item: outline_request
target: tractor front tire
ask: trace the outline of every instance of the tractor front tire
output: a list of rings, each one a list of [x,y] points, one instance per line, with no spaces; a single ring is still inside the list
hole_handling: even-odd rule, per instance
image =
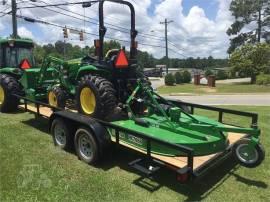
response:
[[[14,94],[18,95],[22,95],[22,92],[21,87],[17,80],[13,77],[9,75],[5,74],[0,74],[0,111],[3,112],[12,112],[17,110],[19,103],[19,98],[15,97]]]
[[[115,95],[116,93],[112,83],[105,79],[101,77],[89,75],[84,75],[81,79],[77,88],[76,95],[76,99],[78,111],[83,114],[96,118],[100,119],[104,119],[113,112],[115,108],[117,105],[117,99]]]
[[[48,104],[54,107],[55,107],[59,108],[64,109],[66,105],[67,95],[66,91],[61,88],[57,86],[55,87],[53,87],[48,93]]]

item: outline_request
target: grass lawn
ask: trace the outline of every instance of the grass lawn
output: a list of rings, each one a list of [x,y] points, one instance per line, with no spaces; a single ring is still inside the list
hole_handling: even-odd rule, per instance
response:
[[[162,170],[154,181],[144,179],[138,174],[129,169],[127,163],[137,158],[136,154],[122,149],[112,149],[103,160],[102,162],[95,167],[84,164],[73,154],[62,151],[54,147],[51,137],[47,132],[47,125],[45,120],[36,120],[33,115],[27,113],[5,114],[0,114],[0,201],[171,201],[198,201],[202,200],[209,201],[269,201],[270,197],[270,168],[269,151],[266,151],[266,158],[263,164],[259,167],[255,169],[247,169],[234,164],[230,159],[213,171],[200,181],[189,185],[182,185],[176,182],[175,177],[170,171]],[[260,116],[259,123],[263,133],[262,140],[265,148],[270,148],[270,142],[269,134],[270,128],[270,107],[239,107],[235,106],[230,108],[254,112],[258,112]],[[141,185],[147,183],[151,183],[152,190],[146,189]],[[244,124],[244,120],[240,120],[241,124]],[[214,114],[207,114],[214,117]],[[234,120],[232,117],[227,119]]]
[[[212,88],[205,86],[196,86],[192,84],[182,84],[184,85],[167,86],[163,86],[159,88],[158,89],[158,93],[162,94],[181,93],[186,93],[203,94],[232,93],[270,93],[270,86],[265,86],[246,84],[217,84],[216,88]]]

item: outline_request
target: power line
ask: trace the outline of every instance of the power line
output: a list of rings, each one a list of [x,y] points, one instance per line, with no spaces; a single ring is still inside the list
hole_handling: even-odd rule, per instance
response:
[[[4,14],[0,16],[1,17],[3,17],[9,13],[8,11],[6,14],[5,10],[6,11],[11,8],[10,7],[9,5],[6,6],[9,6],[1,11],[0,12],[0,13]]]
[[[28,6],[17,8],[19,9],[23,9],[38,8],[53,7],[61,6],[76,5],[87,5],[91,6],[92,4],[90,3],[96,3],[101,1],[95,0],[97,1],[92,0],[94,1],[80,2],[68,2],[64,3],[52,4],[42,5]]]
[[[34,22],[39,23],[47,25],[49,25],[64,29],[65,28],[73,30],[80,32],[82,32],[88,35],[96,36],[100,36],[97,34],[85,31],[82,31],[76,28],[70,27],[65,26],[54,23],[48,22],[49,21],[39,20],[35,19],[20,15],[17,15],[17,17],[25,20],[29,22],[36,23]],[[113,37],[109,36],[105,36],[105,38],[112,40],[123,42],[130,43],[130,41],[129,40],[121,39],[117,39]],[[140,45],[153,47],[166,48],[164,47],[159,45],[143,43],[139,43]]]
[[[188,56],[184,55],[183,53],[179,53],[179,51],[185,51],[184,49],[180,48],[178,46],[176,46],[176,44],[173,43],[174,43],[168,40],[168,41],[172,46],[178,50],[178,52],[177,53],[185,57],[185,58],[188,58]],[[173,51],[173,49],[169,49]],[[176,53],[176,51],[174,51]],[[189,56],[189,57],[191,57]],[[194,57],[194,56],[193,57]]]
[[[69,12],[82,17],[84,18],[86,17],[92,20],[98,21],[97,19],[89,17],[90,16],[83,16],[83,15],[69,10],[62,7],[58,7],[60,6],[67,5],[80,4],[83,2],[77,2],[69,3],[67,2],[59,4],[49,4],[43,1],[40,1],[43,3],[47,5],[37,5],[30,3],[34,6],[24,7],[19,8],[17,9],[28,8],[41,8],[60,14],[79,20],[87,21],[87,22],[92,24],[99,25],[99,23],[98,22],[94,22],[80,18],[58,11],[47,8],[48,7],[55,7],[62,10]],[[110,26],[107,28],[117,31],[130,34],[130,30],[126,28],[113,24],[109,23],[105,23]],[[164,38],[162,37],[157,36],[145,33],[141,33],[141,31],[138,35],[153,39],[154,40],[159,40],[164,41]],[[93,3],[96,3],[100,1],[98,1],[93,1]],[[127,31],[122,31],[125,30]],[[115,27],[117,28],[114,28]],[[118,28],[120,29],[117,29]],[[123,30],[120,30],[121,29]]]
[[[8,14],[10,13],[7,13],[0,11],[0,13],[2,13],[2,15],[0,15],[0,17],[3,17],[7,15]]]
[[[189,57],[173,49],[169,48],[167,49],[169,50],[179,55],[180,55],[186,59],[187,58]]]

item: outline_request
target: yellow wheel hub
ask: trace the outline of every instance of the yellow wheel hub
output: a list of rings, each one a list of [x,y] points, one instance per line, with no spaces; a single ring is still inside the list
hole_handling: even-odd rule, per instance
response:
[[[89,87],[86,87],[82,89],[80,95],[80,104],[82,109],[84,113],[90,115],[94,113],[96,106],[96,98],[93,92]]]
[[[48,101],[49,105],[54,106],[52,107],[57,107],[58,106],[57,99],[57,98],[54,92],[50,91],[48,97]]]
[[[0,105],[2,105],[5,99],[5,93],[3,88],[0,84]]]

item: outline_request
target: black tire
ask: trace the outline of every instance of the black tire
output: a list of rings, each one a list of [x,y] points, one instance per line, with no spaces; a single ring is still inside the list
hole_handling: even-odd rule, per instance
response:
[[[262,145],[260,144],[258,144],[254,146],[254,150],[251,153],[241,153],[241,151],[243,152],[243,149],[248,148],[248,144],[249,144],[251,140],[247,138],[245,138],[240,140],[234,145],[233,150],[234,157],[239,163],[241,165],[248,168],[254,168],[260,165],[264,159],[265,157],[265,151]],[[249,157],[246,155],[250,155],[250,158],[254,158],[252,159],[244,159]]]
[[[93,117],[100,119],[105,119],[105,117],[112,113],[117,105],[116,91],[115,90],[112,83],[105,79],[101,77],[89,75],[86,75],[81,78],[81,80],[78,85],[76,93],[76,98],[77,108],[80,113]],[[89,88],[92,92],[94,94],[95,104],[94,110],[90,113],[88,113],[83,109],[80,98],[82,90],[86,88]]]
[[[65,90],[64,90],[60,87],[58,86],[56,86],[52,88],[48,93],[48,103],[52,106],[57,107],[63,109],[64,109],[66,105],[66,101],[68,97],[68,96]],[[52,95],[54,98],[51,98]],[[52,99],[53,99],[54,102],[52,102]]]
[[[53,120],[51,127],[51,132],[54,144],[64,150],[69,151],[73,149],[73,139],[72,132],[68,126],[69,125],[59,118],[57,118]]]
[[[92,131],[87,128],[80,128],[76,131],[74,140],[76,153],[79,159],[88,164],[91,165],[95,163],[96,163],[99,158],[99,148],[95,138]]]
[[[5,74],[0,74],[0,88],[1,88],[3,92],[3,96],[0,102],[0,111],[3,112],[13,112],[17,110],[19,103],[19,98],[15,97],[14,94],[18,95],[22,95],[22,90],[20,85],[18,81],[13,77],[9,75]]]

